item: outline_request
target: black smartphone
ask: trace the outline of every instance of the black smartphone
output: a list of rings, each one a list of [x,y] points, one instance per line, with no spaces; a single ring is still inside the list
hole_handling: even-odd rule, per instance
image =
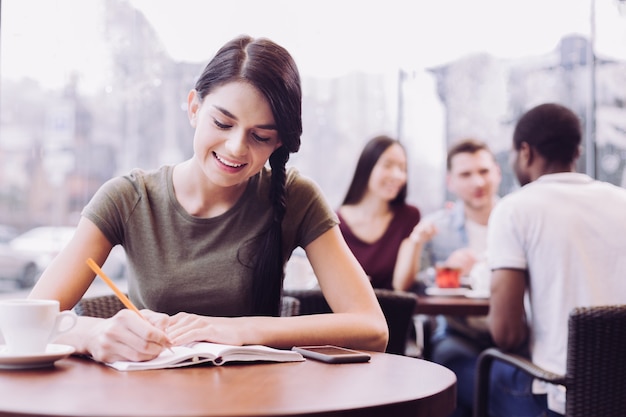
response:
[[[291,349],[302,354],[304,357],[330,363],[345,363],[368,362],[371,358],[369,354],[355,350],[329,345],[323,345],[319,346],[296,346]]]

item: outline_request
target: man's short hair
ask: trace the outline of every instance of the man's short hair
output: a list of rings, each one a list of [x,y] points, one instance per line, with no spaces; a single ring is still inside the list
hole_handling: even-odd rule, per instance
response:
[[[495,162],[495,157],[486,143],[482,141],[478,140],[474,138],[467,138],[459,141],[452,145],[449,149],[447,154],[447,158],[446,162],[447,170],[450,171],[452,167],[452,161],[453,157],[459,154],[463,153],[467,153],[474,154],[482,150],[487,151],[493,157]]]
[[[526,112],[518,121],[513,134],[513,145],[515,150],[519,150],[522,142],[526,142],[530,147],[534,149],[547,160],[567,164],[571,164],[577,159],[582,139],[582,130],[580,120],[576,114],[567,107],[554,103],[546,103],[537,106]]]

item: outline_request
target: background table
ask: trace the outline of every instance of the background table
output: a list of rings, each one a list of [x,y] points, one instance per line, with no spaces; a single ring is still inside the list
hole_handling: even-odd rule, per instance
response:
[[[418,300],[414,314],[435,315],[467,316],[476,315],[487,315],[489,308],[489,298],[469,298],[462,296],[434,296],[422,294],[418,294]]]
[[[417,301],[413,317],[416,335],[415,340],[415,345],[411,345],[413,356],[431,359],[431,354],[432,348],[430,340],[435,327],[434,317],[438,315],[451,316],[484,316],[488,314],[489,308],[489,298],[470,298],[463,296],[456,296],[426,295],[422,289],[416,292],[417,296]]]
[[[310,360],[303,362],[209,366],[147,371],[121,372],[87,359],[72,357],[57,362],[54,368],[35,370],[0,370],[0,416],[148,416],[291,416],[397,416],[428,417],[447,416],[454,410],[456,399],[456,376],[445,367],[424,360],[383,353],[372,353],[371,362],[358,364],[327,364]]]

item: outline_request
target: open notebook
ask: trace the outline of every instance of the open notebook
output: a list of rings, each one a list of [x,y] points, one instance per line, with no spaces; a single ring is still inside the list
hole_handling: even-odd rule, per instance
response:
[[[304,357],[300,353],[290,350],[282,350],[259,345],[236,346],[202,342],[184,346],[174,346],[169,350],[165,350],[157,357],[151,360],[141,362],[123,361],[112,362],[107,365],[121,371],[148,370],[181,367],[207,363],[215,365],[220,365],[230,362],[256,362],[260,361],[279,362],[286,362],[303,361]]]

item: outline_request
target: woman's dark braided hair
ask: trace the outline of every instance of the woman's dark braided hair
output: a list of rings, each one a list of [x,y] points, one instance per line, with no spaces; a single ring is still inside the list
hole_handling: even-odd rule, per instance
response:
[[[269,161],[272,173],[269,197],[273,208],[273,217],[270,227],[263,235],[259,251],[256,255],[253,277],[253,313],[260,315],[278,315],[280,310],[280,301],[284,270],[284,261],[282,251],[282,223],[286,210],[285,186],[286,178],[286,166],[290,153],[299,151],[302,129],[301,107],[302,99],[300,76],[294,60],[286,49],[265,38],[253,38],[243,35],[225,44],[205,68],[197,82],[195,88],[201,100],[214,89],[224,84],[235,81],[244,81],[258,89],[266,98],[272,111],[282,145],[271,154]]]

